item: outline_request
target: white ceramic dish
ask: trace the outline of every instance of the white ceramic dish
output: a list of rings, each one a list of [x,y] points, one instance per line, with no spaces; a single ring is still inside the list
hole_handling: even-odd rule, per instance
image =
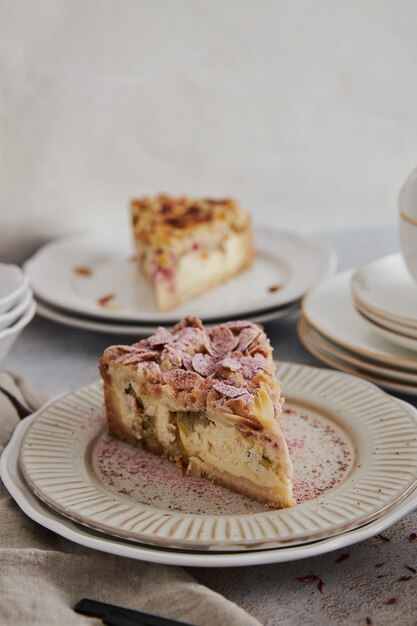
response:
[[[404,393],[408,395],[417,396],[417,386],[405,383],[400,383],[397,381],[370,373],[366,370],[365,366],[357,367],[352,366],[343,359],[336,357],[328,352],[321,346],[315,343],[306,335],[300,334],[300,338],[304,346],[311,354],[324,363],[335,369],[361,378],[387,390],[396,393]]]
[[[0,314],[8,311],[13,308],[29,285],[29,279],[18,266],[9,264],[0,263]]]
[[[417,373],[408,372],[408,371],[389,367],[388,365],[380,364],[370,360],[363,356],[357,356],[325,338],[310,325],[304,317],[300,317],[298,324],[298,334],[304,343],[304,340],[322,350],[331,356],[335,357],[349,365],[367,372],[388,379],[392,379],[402,383],[415,385],[417,389]]]
[[[120,323],[110,321],[96,320],[65,312],[56,309],[42,302],[37,301],[37,313],[41,316],[58,323],[68,326],[110,334],[118,334],[131,336],[136,335],[149,335],[156,331],[157,327],[150,324]],[[265,323],[289,315],[297,310],[300,305],[298,300],[297,302],[260,315],[249,315],[248,318],[252,321],[258,323]],[[210,327],[210,324],[205,325]]]
[[[100,318],[104,321],[125,321],[168,325],[175,323],[186,314],[197,315],[206,321],[234,316],[245,317],[248,312],[255,314],[290,304],[303,296],[305,292],[335,268],[335,256],[319,245],[295,234],[281,232],[270,227],[255,229],[257,256],[252,267],[233,280],[183,305],[171,313],[161,313],[156,310],[153,295],[147,283],[138,271],[137,264],[131,260],[133,249],[129,233],[92,234],[75,236],[47,244],[24,264],[35,293],[46,304],[62,308],[80,315]],[[115,297],[105,306],[99,304],[99,299],[109,294]],[[91,269],[91,275],[81,275],[74,270],[79,267]],[[268,288],[274,285],[282,285],[276,292],[270,292]]]
[[[0,363],[5,358],[20,333],[26,325],[28,325],[34,316],[36,311],[36,306],[33,301],[25,313],[15,324],[8,328],[0,331]]]
[[[383,318],[400,326],[403,325],[417,331],[417,289],[407,269],[402,255],[398,253],[379,258],[357,268],[353,273],[351,286],[354,297],[368,309]]]
[[[0,458],[0,476],[10,494],[25,514],[37,523],[57,534],[80,545],[107,553],[145,561],[171,565],[205,567],[233,567],[285,562],[316,556],[363,541],[379,533],[400,520],[417,507],[417,489],[413,491],[401,502],[372,522],[359,528],[328,539],[302,545],[266,550],[223,553],[193,552],[139,545],[96,532],[60,515],[42,503],[30,490],[26,484],[19,468],[18,458],[22,440],[26,431],[35,417],[31,416],[20,422],[15,429],[11,439]]]
[[[15,306],[7,312],[0,314],[0,331],[1,331],[13,325],[28,309],[31,303],[33,297],[30,288],[26,289],[18,300]]]
[[[356,308],[365,321],[369,324],[373,331],[384,339],[386,339],[399,346],[413,351],[417,351],[417,339],[407,335],[397,330],[394,330],[394,326],[382,320],[357,304]]]
[[[416,396],[416,387],[410,385],[402,384],[392,380],[367,373],[362,369],[353,367],[348,365],[344,362],[327,353],[323,350],[315,346],[310,342],[302,339],[304,346],[308,349],[311,354],[324,363],[332,368],[354,376],[359,377],[380,387],[388,391],[395,393]]]
[[[397,346],[377,335],[369,325],[355,309],[352,299],[350,286],[351,282],[352,270],[348,270],[326,280],[309,292],[302,302],[302,311],[304,316],[315,329],[332,342],[358,355],[362,355],[377,362],[387,364],[391,367],[417,372],[417,361],[415,353],[410,350]]]
[[[401,188],[398,200],[399,207],[400,227],[400,237],[402,250],[409,272],[417,284],[417,167],[409,175]]]
[[[353,294],[353,299],[355,307],[359,312],[367,317],[380,326],[382,326],[391,332],[406,336],[411,339],[417,339],[417,330],[415,330],[409,326],[401,325],[395,322],[391,321],[387,318],[382,316],[378,313],[368,308],[357,298]]]
[[[324,370],[293,364],[279,364],[277,373],[289,406],[284,422],[289,446],[295,467],[297,507],[283,510],[272,510],[202,479],[181,478],[173,464],[109,437],[103,415],[102,387],[99,382],[56,399],[40,410],[25,435],[21,448],[20,465],[26,481],[38,497],[55,510],[80,523],[112,535],[143,543],[191,549],[240,550],[302,543],[339,534],[373,520],[412,490],[417,482],[417,424],[414,413],[377,388],[355,378]]]
[[[334,351],[327,350],[326,346],[319,342],[316,342],[312,336],[302,330],[302,325],[299,325],[299,336],[305,348],[319,360],[335,369],[339,370],[345,373],[359,377],[391,392],[417,396],[417,386],[416,384],[403,381],[399,381],[397,377],[384,376],[374,372],[368,367],[366,361],[358,365],[353,365],[342,355],[335,355]]]

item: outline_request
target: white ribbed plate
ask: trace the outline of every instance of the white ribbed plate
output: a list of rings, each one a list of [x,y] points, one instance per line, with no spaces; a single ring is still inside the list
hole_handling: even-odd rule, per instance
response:
[[[299,545],[280,546],[276,549],[232,551],[222,552],[173,549],[159,546],[151,546],[129,541],[98,532],[76,523],[54,511],[37,498],[28,487],[21,473],[18,460],[21,441],[36,414],[24,419],[17,425],[9,442],[0,458],[0,473],[1,479],[12,497],[26,515],[40,525],[69,540],[89,548],[124,557],[168,565],[175,565],[193,567],[234,567],[293,561],[321,555],[334,550],[338,550],[367,539],[385,531],[389,527],[403,518],[417,507],[417,489],[412,490],[406,498],[390,507],[380,516],[373,521],[355,529],[324,540],[319,540]],[[408,408],[416,413],[416,409],[408,404]]]
[[[281,364],[277,369],[290,410],[284,417],[288,441],[293,454],[296,475],[295,490],[300,503],[290,510],[267,510],[257,503],[218,487],[203,479],[179,478],[172,464],[108,437],[103,420],[102,391],[98,382],[54,400],[40,411],[24,437],[20,457],[20,466],[30,487],[49,506],[70,518],[97,530],[143,543],[195,549],[239,550],[298,544],[336,535],[369,522],[407,495],[417,482],[417,423],[413,412],[369,383],[340,373],[293,364]]]

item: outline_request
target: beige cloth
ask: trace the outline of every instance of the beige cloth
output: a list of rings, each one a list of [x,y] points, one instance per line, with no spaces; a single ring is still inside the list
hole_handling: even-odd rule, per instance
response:
[[[197,582],[181,568],[148,563],[111,555],[84,548],[61,537],[38,525],[23,514],[0,482],[0,625],[35,626],[78,624],[102,624],[101,620],[78,615],[71,609],[81,597],[88,597],[177,619],[201,626],[233,625],[240,626],[259,626],[259,622],[233,603]],[[4,387],[30,409],[37,409],[45,399],[19,378],[5,372],[0,372],[0,387]],[[0,392],[0,451],[4,448],[19,419],[18,412],[8,398]]]

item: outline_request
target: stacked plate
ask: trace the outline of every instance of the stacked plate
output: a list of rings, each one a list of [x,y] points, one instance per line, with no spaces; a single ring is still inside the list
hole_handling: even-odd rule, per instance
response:
[[[319,359],[337,369],[363,377],[389,390],[417,395],[417,288],[408,274],[401,255],[397,254],[374,261],[355,270],[343,272],[325,281],[314,289],[303,299],[301,316],[298,327],[299,335],[306,348]]]
[[[417,351],[417,287],[408,271],[403,258],[402,254],[394,254],[376,260],[357,269],[352,278],[352,293],[356,309],[370,325],[376,333],[402,347]]]
[[[6,356],[15,340],[22,330],[31,320],[35,313],[36,307],[33,300],[28,278],[18,266],[9,264],[0,264],[0,361]]]
[[[297,504],[291,509],[273,510],[203,479],[179,475],[174,464],[108,436],[103,414],[102,386],[98,382],[55,399],[37,413],[19,424],[0,460],[1,478],[12,496],[27,515],[42,525],[65,537],[85,546],[128,557],[162,563],[212,567],[280,562],[317,555],[355,543],[381,532],[417,506],[417,411],[410,405],[395,399],[367,382],[338,372],[281,362],[276,371],[287,399],[283,416],[287,440],[294,467],[294,492]]]
[[[291,233],[284,233],[270,227],[255,229],[256,259],[251,268],[233,280],[199,297],[170,313],[161,313],[156,308],[151,290],[137,268],[130,233],[100,233],[75,236],[55,241],[43,247],[25,265],[37,301],[38,313],[60,323],[102,332],[130,334],[148,334],[154,331],[156,325],[172,326],[186,314],[197,315],[210,324],[243,317],[258,321],[267,321],[287,315],[297,308],[303,295],[312,287],[335,269],[335,258],[333,254],[312,241]]]

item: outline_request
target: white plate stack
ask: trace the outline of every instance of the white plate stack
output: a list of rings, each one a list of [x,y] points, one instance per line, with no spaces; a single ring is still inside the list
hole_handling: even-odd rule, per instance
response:
[[[10,264],[0,264],[0,361],[3,360],[17,337],[23,329],[32,319],[36,311],[36,307],[30,287],[28,278],[18,266]]]
[[[417,352],[417,287],[414,283],[401,254],[394,254],[376,260],[361,267],[353,274],[351,285],[353,298],[356,309],[378,335],[402,347],[412,350]]]
[[[302,313],[298,327],[299,335],[306,348],[323,362],[343,371],[360,376],[392,391],[417,395],[417,168],[408,176],[401,189],[398,197],[400,229],[401,253],[391,254],[364,264],[356,269],[341,273],[322,283],[305,297],[302,303]]]
[[[417,288],[405,264],[402,254],[398,253],[374,260],[354,270],[341,273],[322,283],[305,297],[302,304],[302,313],[298,327],[299,335],[306,348],[320,360],[340,370],[360,376],[392,391],[417,395]]]

